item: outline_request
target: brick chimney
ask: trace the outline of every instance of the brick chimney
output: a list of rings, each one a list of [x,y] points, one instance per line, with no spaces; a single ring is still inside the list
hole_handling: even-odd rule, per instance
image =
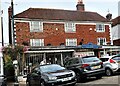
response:
[[[112,14],[108,13],[106,16],[107,19],[110,20],[112,19]]]
[[[76,6],[77,10],[82,12],[85,11],[84,4],[83,5],[83,0],[78,0],[78,2]]]

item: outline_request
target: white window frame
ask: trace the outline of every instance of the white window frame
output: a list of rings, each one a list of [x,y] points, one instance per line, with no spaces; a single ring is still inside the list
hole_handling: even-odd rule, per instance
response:
[[[72,33],[76,32],[76,24],[72,22],[66,22],[64,25],[65,29],[65,32]]]
[[[30,45],[33,46],[44,46],[44,39],[30,39]]]
[[[97,44],[100,45],[106,45],[106,38],[104,38],[100,37],[102,38],[97,38]],[[102,43],[100,42],[103,41]]]
[[[30,32],[43,32],[43,22],[39,21],[31,21],[30,24]],[[35,25],[35,23],[36,23],[36,24]]]
[[[1,56],[0,59],[0,76],[2,72],[2,66],[1,68],[2,64],[1,65],[2,62],[1,58],[2,58]]]
[[[0,75],[4,75],[4,71],[3,64],[3,55],[1,51],[0,54]]]
[[[96,32],[105,32],[105,25],[103,24],[98,23],[97,25],[96,23]]]
[[[77,39],[75,38],[71,39],[73,38],[69,39],[66,39],[66,46],[77,46]]]

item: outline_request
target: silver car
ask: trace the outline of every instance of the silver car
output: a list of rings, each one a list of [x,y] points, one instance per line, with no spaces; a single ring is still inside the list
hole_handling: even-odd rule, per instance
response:
[[[103,61],[103,65],[105,69],[105,74],[108,76],[110,76],[117,72],[120,72],[120,56],[116,55],[112,56],[104,56],[99,59]]]

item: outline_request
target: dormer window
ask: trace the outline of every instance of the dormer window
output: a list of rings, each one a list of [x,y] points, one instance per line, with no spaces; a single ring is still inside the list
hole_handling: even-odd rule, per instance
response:
[[[96,24],[96,32],[105,32],[105,25],[103,24]]]
[[[30,24],[30,32],[43,32],[43,22],[37,21],[31,21]]]
[[[65,25],[65,32],[69,33],[73,32],[77,32],[76,31],[75,23],[71,22],[66,22]]]

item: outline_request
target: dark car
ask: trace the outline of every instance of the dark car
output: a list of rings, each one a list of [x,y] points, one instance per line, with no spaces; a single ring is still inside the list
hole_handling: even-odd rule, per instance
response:
[[[86,80],[88,78],[86,77],[91,77],[95,76],[97,79],[102,78],[102,77],[105,72],[105,71],[103,67],[103,63],[100,59],[95,56],[86,56],[84,57],[74,57],[70,59],[66,60],[65,65],[66,68],[72,70],[76,73],[77,80],[78,82],[82,82]]]
[[[46,65],[40,65],[36,67],[32,70],[32,72],[27,75],[27,82],[29,86],[37,86],[35,85],[40,86],[51,86],[62,85],[60,86],[69,85],[74,86],[76,83],[76,79],[74,71],[65,69],[65,68],[59,65],[55,64],[48,64]]]

